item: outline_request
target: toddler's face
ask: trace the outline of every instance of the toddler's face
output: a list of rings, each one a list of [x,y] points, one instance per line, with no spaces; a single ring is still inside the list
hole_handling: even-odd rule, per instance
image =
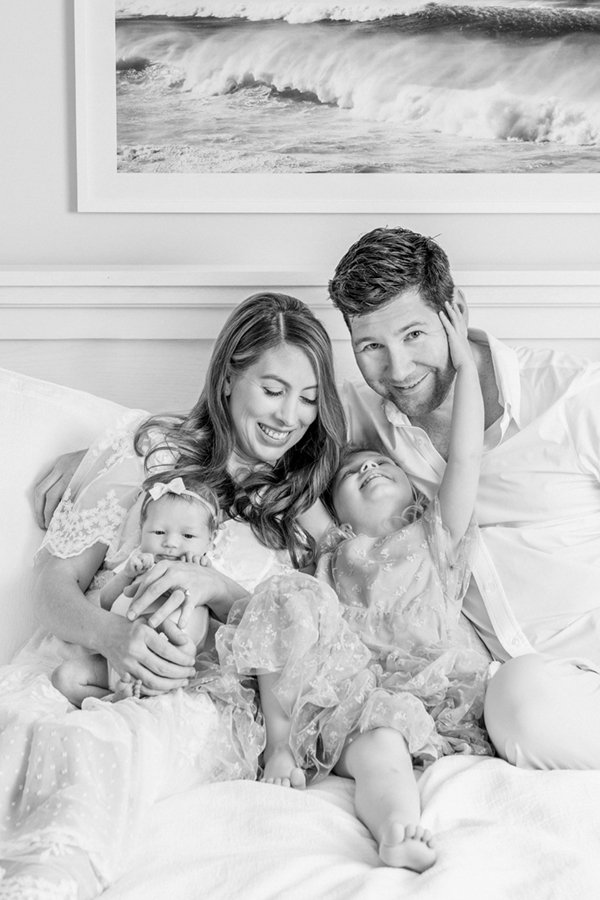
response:
[[[349,524],[355,533],[376,537],[392,533],[400,528],[403,523],[403,513],[414,501],[411,485],[405,473],[388,457],[372,451],[359,451],[349,457],[338,471],[334,480],[333,493],[334,508],[339,522]]]
[[[142,525],[141,550],[153,554],[156,561],[163,559],[179,559],[188,553],[200,556],[209,549],[212,536],[208,523],[208,511],[199,503],[189,502],[174,495],[168,495],[148,504],[145,520]]]

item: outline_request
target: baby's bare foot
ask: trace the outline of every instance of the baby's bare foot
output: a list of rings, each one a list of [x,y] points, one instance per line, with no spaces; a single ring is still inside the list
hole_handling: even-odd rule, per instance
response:
[[[398,822],[392,822],[383,830],[383,834],[379,849],[379,856],[384,863],[389,866],[407,868],[420,873],[426,870],[435,862],[437,855],[432,845],[433,840],[430,832],[419,825],[410,824],[404,825]]]
[[[295,764],[295,760],[288,744],[278,745],[265,755],[265,766],[262,781],[268,783],[303,790],[306,786],[306,779],[303,770]]]

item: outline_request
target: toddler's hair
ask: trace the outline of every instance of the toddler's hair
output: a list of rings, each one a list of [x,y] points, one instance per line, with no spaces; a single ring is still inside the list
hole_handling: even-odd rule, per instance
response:
[[[185,493],[165,491],[159,499],[166,497],[173,499],[180,499],[188,503],[200,503],[207,513],[207,525],[212,535],[216,532],[220,521],[220,511],[216,493],[204,482],[193,479],[188,476],[185,480]],[[155,501],[151,496],[149,492],[152,487],[160,483],[169,484],[180,477],[176,470],[169,473],[156,474],[147,479],[142,486],[145,494],[140,513],[140,521],[142,526],[146,519],[149,505]],[[190,492],[197,495],[195,498]]]

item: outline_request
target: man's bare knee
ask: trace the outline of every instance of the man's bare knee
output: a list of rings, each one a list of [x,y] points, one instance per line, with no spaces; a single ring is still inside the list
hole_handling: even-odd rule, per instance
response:
[[[565,677],[570,678],[571,671],[566,661],[531,654],[509,660],[502,666],[489,682],[486,694],[484,712],[485,723],[492,742],[499,755],[513,764],[531,767],[545,767],[541,762],[556,743],[557,738],[556,727],[557,687]]]

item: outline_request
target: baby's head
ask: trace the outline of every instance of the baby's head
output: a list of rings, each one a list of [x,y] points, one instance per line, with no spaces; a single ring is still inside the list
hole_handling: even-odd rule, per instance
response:
[[[181,477],[174,477],[163,481],[150,480],[141,510],[141,538],[140,547],[143,552],[152,553],[156,561],[163,559],[179,559],[187,555],[200,557],[210,549],[218,525],[219,511],[218,501],[212,490],[205,485],[188,479],[185,483]]]
[[[376,451],[360,449],[349,449],[343,456],[331,488],[331,501],[338,523],[350,525],[355,534],[363,534],[375,537],[391,534],[412,520],[416,499],[412,485],[403,470],[387,456]]]

